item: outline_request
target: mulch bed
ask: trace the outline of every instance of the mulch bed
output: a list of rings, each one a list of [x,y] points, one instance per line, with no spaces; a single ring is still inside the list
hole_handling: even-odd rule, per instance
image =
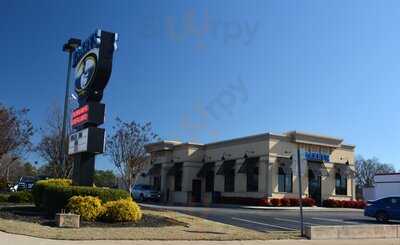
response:
[[[6,205],[1,205],[0,210],[0,218],[8,219],[40,224],[42,225],[54,227],[55,225],[54,216],[50,216],[45,212],[39,209],[32,205],[12,205],[14,206]],[[144,209],[142,220],[137,223],[129,222],[109,223],[96,221],[94,222],[81,221],[80,226],[83,227],[154,227],[179,226],[185,226],[186,224],[170,218],[147,213]]]

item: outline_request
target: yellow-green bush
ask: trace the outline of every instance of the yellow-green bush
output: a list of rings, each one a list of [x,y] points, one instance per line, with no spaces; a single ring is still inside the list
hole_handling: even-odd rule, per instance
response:
[[[140,221],[142,217],[142,213],[140,208],[136,202],[132,201],[131,197],[126,199],[123,199],[115,201],[110,201],[108,202],[103,205],[104,209],[102,217],[103,220],[107,222],[136,222]]]
[[[49,185],[51,184],[59,186],[64,186],[64,187],[73,185],[72,184],[72,180],[70,179],[66,179],[56,178],[54,179],[50,179],[38,181],[38,183],[45,183]]]
[[[89,221],[93,221],[95,220],[102,214],[103,210],[102,204],[101,200],[97,197],[87,196],[74,196],[69,199],[69,201],[67,205],[67,210],[72,213],[79,214],[83,220]]]

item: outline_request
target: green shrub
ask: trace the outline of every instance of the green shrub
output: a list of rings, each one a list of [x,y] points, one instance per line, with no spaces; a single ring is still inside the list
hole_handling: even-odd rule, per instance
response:
[[[66,207],[68,211],[77,214],[79,214],[82,219],[88,221],[93,221],[97,219],[102,213],[103,209],[101,201],[98,197],[86,196],[74,196],[70,198],[68,203]]]
[[[114,189],[94,187],[75,186],[71,186],[70,180],[57,181],[51,180],[44,181],[39,181],[34,185],[33,192],[34,200],[36,206],[46,209],[50,213],[57,212],[65,208],[68,203],[69,199],[74,196],[92,196],[97,197],[103,202],[113,201],[130,197],[129,193],[123,190],[118,189]]]
[[[0,195],[0,203],[4,203],[9,201],[8,200],[9,195],[1,194]]]
[[[49,179],[47,180],[43,180],[37,181],[33,187],[32,192],[34,202],[37,207],[43,207],[42,202],[43,197],[43,193],[44,189],[50,185],[62,186],[65,187],[70,186],[72,185],[72,181],[69,179]]]
[[[31,203],[33,200],[32,194],[30,192],[24,191],[20,191],[22,192],[17,192],[10,194],[10,196],[8,198],[8,202],[17,203]]]
[[[130,198],[126,198],[128,199],[123,199],[115,201],[110,201],[104,204],[104,211],[101,219],[107,222],[138,222],[142,217],[142,213],[140,208],[139,205]]]

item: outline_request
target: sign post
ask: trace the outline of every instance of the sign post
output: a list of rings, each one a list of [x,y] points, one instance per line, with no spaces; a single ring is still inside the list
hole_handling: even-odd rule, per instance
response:
[[[301,164],[301,160],[300,147],[298,147],[297,152],[297,160],[298,176],[299,194],[299,199],[300,217],[300,227],[301,235],[303,238],[304,234],[304,221],[303,212],[302,193],[302,175]]]
[[[105,140],[105,129],[97,127],[104,123],[105,105],[100,103],[103,97],[103,92],[111,75],[112,68],[113,54],[117,47],[116,43],[119,36],[115,33],[97,30],[74,51],[72,66],[75,70],[75,91],[78,96],[79,107],[73,111],[71,119],[71,124],[74,131],[69,138],[68,154],[73,156],[74,160],[72,181],[74,185],[92,186],[95,167],[95,156],[104,152]]]

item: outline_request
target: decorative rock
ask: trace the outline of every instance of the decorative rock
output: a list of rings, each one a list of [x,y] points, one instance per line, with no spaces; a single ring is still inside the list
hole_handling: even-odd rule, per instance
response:
[[[79,228],[80,226],[80,215],[69,213],[57,213],[55,217],[56,224],[58,227],[67,228]]]

